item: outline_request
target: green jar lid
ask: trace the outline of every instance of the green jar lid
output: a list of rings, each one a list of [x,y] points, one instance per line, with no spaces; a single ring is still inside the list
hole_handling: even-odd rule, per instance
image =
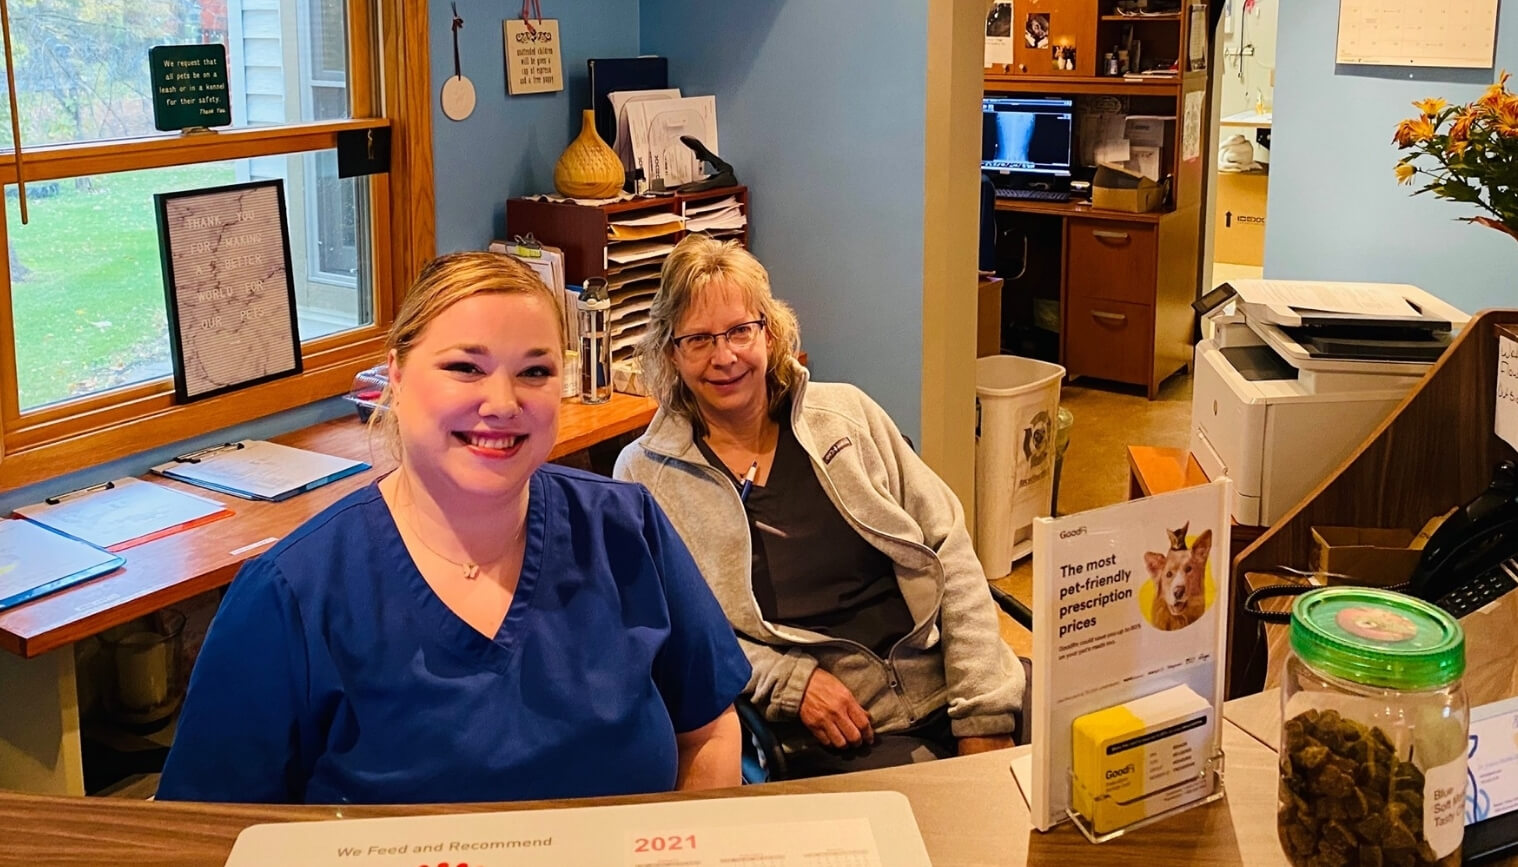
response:
[[[1290,646],[1299,659],[1321,673],[1367,686],[1413,690],[1443,687],[1461,677],[1465,668],[1464,637],[1459,623],[1448,613],[1422,600],[1386,590],[1354,587],[1332,587],[1313,590],[1298,597],[1291,613]]]

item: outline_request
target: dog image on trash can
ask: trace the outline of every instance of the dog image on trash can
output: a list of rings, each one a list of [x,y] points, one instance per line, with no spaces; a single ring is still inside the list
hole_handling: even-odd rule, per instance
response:
[[[1160,630],[1169,631],[1183,629],[1201,618],[1207,609],[1206,570],[1212,544],[1212,530],[1206,530],[1188,544],[1189,522],[1176,530],[1167,530],[1169,544],[1166,553],[1145,552],[1144,560],[1154,587],[1154,595],[1148,613],[1149,622]]]
[[[1049,457],[1049,452],[1054,440],[1053,427],[1050,414],[1044,411],[1038,411],[1023,431],[1022,449],[1026,463],[1032,469],[1041,469]],[[1030,470],[1030,476],[1034,475]]]

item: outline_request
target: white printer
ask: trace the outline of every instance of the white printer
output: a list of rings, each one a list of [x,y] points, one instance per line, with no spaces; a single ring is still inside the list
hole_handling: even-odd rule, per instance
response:
[[[1447,346],[1452,333],[1469,320],[1467,315],[1414,286],[1395,284],[1326,283],[1258,280],[1229,282],[1197,303],[1209,335],[1196,345],[1190,451],[1210,478],[1227,475],[1234,483],[1233,519],[1245,525],[1270,525],[1290,510],[1336,469],[1396,407]]]

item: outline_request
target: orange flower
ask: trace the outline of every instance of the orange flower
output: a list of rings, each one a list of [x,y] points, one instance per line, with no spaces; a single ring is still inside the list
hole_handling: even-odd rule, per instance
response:
[[[1432,122],[1425,118],[1405,120],[1399,123],[1394,136],[1394,142],[1401,148],[1407,148],[1430,139],[1435,132]]]
[[[1495,109],[1494,115],[1499,125],[1512,126],[1518,126],[1518,96],[1509,95]]]
[[[1497,82],[1490,86],[1476,104],[1484,108],[1494,111],[1498,109],[1506,98],[1510,96],[1506,89],[1506,84],[1509,78],[1509,73],[1504,71]]]
[[[1446,100],[1439,98],[1430,98],[1419,101],[1413,103],[1413,106],[1419,110],[1425,118],[1432,118],[1437,115],[1446,108],[1447,104]]]
[[[1476,111],[1469,107],[1456,115],[1449,132],[1450,140],[1465,143],[1468,138],[1472,127],[1478,116]]]
[[[1394,142],[1401,148],[1406,148],[1418,143],[1426,142],[1435,135],[1435,128],[1429,118],[1421,117],[1417,119],[1404,120],[1399,124],[1394,137]]]
[[[1409,163],[1402,162],[1397,164],[1394,170],[1398,183],[1402,185],[1410,185],[1416,173],[1416,169]]]

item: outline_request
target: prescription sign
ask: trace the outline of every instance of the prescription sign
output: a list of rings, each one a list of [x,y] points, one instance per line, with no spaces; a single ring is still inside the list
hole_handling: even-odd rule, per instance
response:
[[[1070,770],[1072,766],[1072,724],[1077,718],[1183,685],[1213,706],[1215,720],[1223,702],[1226,650],[1231,482],[1224,478],[1211,484],[1033,523],[1034,625],[1033,730],[1044,734],[1034,739],[1031,786],[1026,784],[1035,826],[1044,831],[1065,820],[1070,802]],[[1208,757],[1220,749],[1219,727],[1214,727],[1213,741],[1203,751]]]

